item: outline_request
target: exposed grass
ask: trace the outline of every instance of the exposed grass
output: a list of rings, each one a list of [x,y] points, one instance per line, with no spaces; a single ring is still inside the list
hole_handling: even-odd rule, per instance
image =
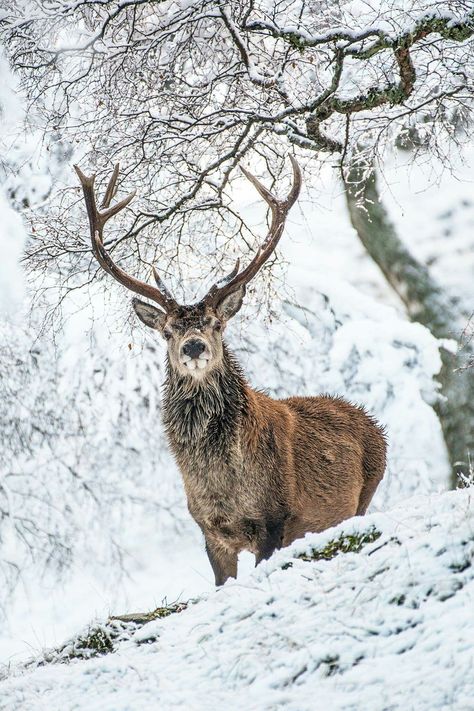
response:
[[[338,538],[331,541],[321,549],[317,549],[313,548],[309,554],[301,554],[297,557],[302,560],[309,561],[326,560],[330,560],[342,553],[360,552],[364,546],[377,540],[382,534],[374,526],[365,531],[360,533],[347,534],[343,534]]]
[[[331,540],[322,548],[312,548],[309,553],[303,553],[296,556],[297,559],[309,562],[323,560],[330,560],[342,553],[359,553],[364,546],[377,540],[381,536],[381,532],[374,527],[372,527],[362,533],[342,534],[336,539]],[[285,569],[291,568],[293,563],[289,562],[281,566]]]
[[[148,613],[135,613],[111,617],[105,622],[96,626],[91,626],[82,633],[59,648],[45,652],[39,664],[56,663],[67,663],[75,659],[87,659],[115,652],[120,642],[130,639],[134,632],[147,623],[158,619],[162,619],[171,615],[187,609],[188,603],[177,603],[160,607]],[[151,638],[136,643],[141,644],[152,640]],[[153,641],[156,641],[156,634],[153,634]],[[37,660],[33,663],[38,664]]]

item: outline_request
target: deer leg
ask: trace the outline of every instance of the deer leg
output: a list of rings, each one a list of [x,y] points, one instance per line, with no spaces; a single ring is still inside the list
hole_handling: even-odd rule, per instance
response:
[[[206,536],[206,551],[215,576],[215,582],[216,586],[220,586],[224,584],[229,577],[237,578],[237,553],[230,552],[221,546],[210,540]]]
[[[286,517],[276,520],[271,520],[266,522],[264,535],[260,540],[258,544],[258,551],[256,555],[256,566],[263,560],[269,559],[275,550],[281,548],[283,537]]]
[[[380,482],[382,477],[380,475],[379,477],[367,478],[363,486],[360,496],[357,510],[356,515],[360,516],[364,515],[369,505]]]

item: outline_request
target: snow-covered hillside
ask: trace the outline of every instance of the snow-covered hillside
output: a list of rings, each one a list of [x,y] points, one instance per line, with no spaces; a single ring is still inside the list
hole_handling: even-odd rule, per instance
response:
[[[31,666],[12,670],[1,686],[0,708],[10,711],[121,711],[149,709],[199,711],[212,708],[305,711],[319,709],[432,711],[473,709],[474,689],[472,640],[474,636],[474,510],[473,489],[437,495],[418,496],[389,511],[355,519],[318,535],[311,535],[274,555],[272,559],[214,592],[190,602],[186,609],[140,626],[115,622],[104,625],[97,624],[57,652],[38,658]]]

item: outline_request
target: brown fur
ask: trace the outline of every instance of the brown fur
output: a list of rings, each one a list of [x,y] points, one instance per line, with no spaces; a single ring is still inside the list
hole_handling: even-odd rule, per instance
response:
[[[223,310],[210,315],[208,306],[198,305],[194,307],[181,307],[183,313],[161,318],[159,330],[168,329],[168,371],[164,396],[164,420],[170,445],[182,473],[190,512],[204,533],[207,551],[218,585],[237,573],[237,556],[242,549],[254,552],[257,562],[270,556],[274,550],[310,532],[321,531],[350,517],[364,513],[384,473],[386,445],[383,431],[363,409],[334,396],[298,397],[276,400],[249,387],[236,360],[223,343],[221,329],[215,330],[218,317],[222,322]],[[207,358],[205,368],[190,372],[182,358],[183,346],[192,339],[200,339]],[[137,313],[149,326],[150,306],[145,310],[136,306]]]

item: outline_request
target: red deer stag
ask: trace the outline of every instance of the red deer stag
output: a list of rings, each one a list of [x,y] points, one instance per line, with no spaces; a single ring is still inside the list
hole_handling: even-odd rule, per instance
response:
[[[223,341],[223,333],[227,323],[240,309],[247,285],[273,252],[282,234],[287,214],[299,195],[301,184],[301,169],[292,157],[293,185],[286,200],[278,200],[254,177],[244,170],[245,175],[271,209],[271,224],[264,242],[248,266],[239,272],[239,261],[230,275],[213,286],[199,304],[178,305],[164,285],[157,271],[153,269],[156,287],[130,276],[115,263],[104,247],[103,228],[109,219],[130,203],[133,193],[111,207],[119,171],[117,165],[107,188],[101,207],[97,208],[94,192],[94,176],[88,178],[76,167],[82,186],[90,224],[93,252],[101,267],[128,289],[158,304],[160,308],[135,298],[132,306],[142,322],[160,333],[167,340],[167,375],[164,390],[163,414],[168,440],[182,474],[190,512],[204,534],[207,552],[218,586],[237,574],[237,554],[244,549],[256,554],[256,562],[269,558],[275,550],[310,532],[318,532],[355,515],[364,514],[384,473],[386,448],[383,430],[364,410],[338,397],[292,397],[278,401],[250,387],[238,363]]]

